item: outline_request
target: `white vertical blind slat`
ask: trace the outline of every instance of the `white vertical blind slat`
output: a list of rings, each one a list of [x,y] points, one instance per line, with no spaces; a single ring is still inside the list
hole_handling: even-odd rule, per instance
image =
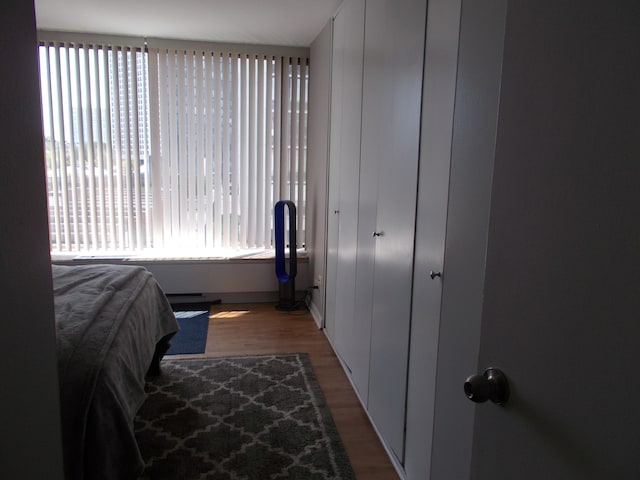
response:
[[[290,102],[289,95],[290,90],[289,71],[289,60],[283,57],[281,65],[282,69],[281,74],[281,79],[280,114],[281,132],[280,167],[280,200],[290,199],[288,184],[289,160],[289,147],[290,141],[289,114],[288,114]]]
[[[179,151],[178,142],[174,140],[174,135],[177,139],[176,133],[180,111],[177,101],[177,95],[179,88],[178,61],[178,52],[168,51],[168,99],[167,103],[169,116],[168,121],[168,133],[166,140],[170,147],[170,154],[165,162],[166,172],[163,170],[169,180],[168,190],[165,193],[166,197],[170,199],[169,203],[171,212],[171,220],[169,224],[169,230],[170,246],[174,248],[176,240],[179,236],[179,218],[180,220],[179,197],[180,192],[178,181],[180,174]]]
[[[249,245],[249,239],[248,235],[249,225],[249,157],[250,153],[249,120],[249,76],[248,72],[249,68],[249,58],[246,56],[241,56],[241,79],[240,83],[241,87],[240,100],[241,107],[240,112],[242,133],[241,137],[242,149],[241,155],[240,186],[240,202],[242,215],[242,219],[240,237],[240,246],[246,249]]]
[[[171,155],[171,139],[169,134],[170,114],[170,106],[167,101],[158,101],[158,120],[159,128],[153,128],[153,133],[160,137],[152,143],[151,155],[158,160],[154,164],[154,169],[161,175],[161,196],[154,199],[154,205],[161,204],[162,210],[162,221],[161,226],[156,226],[157,230],[162,230],[161,243],[157,243],[159,239],[154,237],[155,248],[165,249],[170,245],[172,213],[169,166]],[[157,83],[158,93],[158,99],[170,97],[170,79],[169,56],[168,52],[162,48],[157,51],[158,71]],[[153,52],[149,52],[151,56],[156,56]]]
[[[241,149],[241,132],[242,130],[239,104],[239,97],[241,90],[240,84],[241,78],[241,69],[240,60],[237,55],[231,56],[231,67],[234,77],[232,84],[232,99],[234,107],[233,112],[230,116],[232,119],[233,142],[232,151],[233,153],[230,162],[232,174],[231,189],[231,223],[234,227],[234,248],[242,248],[242,236],[239,231],[239,220],[243,217],[239,212],[239,202],[240,180],[242,174],[240,169]]]
[[[187,147],[187,168],[186,172],[188,203],[187,201],[188,227],[187,234],[190,240],[190,246],[196,246],[197,230],[196,208],[197,203],[195,181],[198,174],[197,163],[197,99],[194,85],[195,83],[195,52],[189,52],[186,56],[186,80],[187,96],[186,112],[188,131],[187,136],[188,140]]]
[[[290,138],[289,175],[289,197],[292,201],[296,201],[297,180],[298,158],[298,153],[296,148],[298,137],[298,123],[297,119],[298,115],[297,111],[298,107],[299,85],[297,71],[297,64],[296,59],[290,59],[291,90],[290,95],[290,124],[291,134]]]
[[[201,54],[195,59],[196,71],[196,77],[197,105],[198,125],[196,171],[197,208],[197,218],[198,246],[204,248],[206,245],[205,229],[207,212],[205,207],[207,170],[205,162],[206,156],[206,123],[205,119],[206,109],[204,98],[205,87],[204,76],[204,62],[206,57]]]
[[[102,106],[101,89],[98,82],[95,92],[93,92],[96,106],[95,119],[95,144],[96,142],[95,157],[96,164],[95,168],[97,184],[97,189],[96,193],[97,199],[97,208],[98,220],[97,225],[99,233],[99,241],[97,242],[102,250],[106,250],[108,246],[107,241],[106,203],[105,194],[105,176],[103,146],[104,145],[102,132],[104,123],[102,116],[103,111]],[[93,78],[97,79],[100,77],[99,62],[99,57],[103,48],[94,48],[91,56],[93,69]]]
[[[121,102],[120,93],[120,63],[122,52],[120,49],[112,49],[113,84],[112,95],[113,120],[112,124],[113,132],[113,142],[115,169],[115,203],[116,219],[115,223],[117,231],[117,243],[119,248],[125,248],[125,229],[124,225],[125,219],[124,208],[122,168],[122,151],[121,110],[120,106]]]
[[[214,55],[214,68],[213,72],[215,81],[214,91],[213,96],[214,100],[213,115],[215,116],[213,138],[215,149],[214,155],[215,165],[214,173],[215,177],[215,185],[214,189],[215,195],[214,199],[215,213],[215,223],[216,245],[222,245],[223,239],[223,187],[222,164],[222,136],[221,132],[223,122],[221,114],[222,102],[221,98],[222,86],[221,76],[223,56],[218,55]]]
[[[163,151],[161,147],[161,136],[160,132],[166,122],[162,121],[160,117],[164,112],[164,106],[158,102],[149,102],[149,124],[150,145],[149,160],[147,166],[147,177],[149,177],[149,170],[151,170],[151,202],[147,205],[152,212],[152,221],[151,238],[148,242],[148,247],[162,247],[164,243],[164,232],[162,226],[164,215],[164,205],[162,199],[162,184],[163,180],[162,171]],[[160,86],[164,78],[161,66],[160,50],[149,50],[148,60],[149,80],[149,98],[158,98]],[[150,152],[154,152],[153,157]]]
[[[72,108],[68,108],[70,149],[69,150],[70,157],[68,173],[70,178],[71,198],[71,210],[73,239],[71,249],[77,251],[81,251],[78,204],[77,191],[77,170],[76,141],[77,137],[73,126],[74,118],[73,120]],[[73,105],[72,86],[72,69],[71,65],[74,58],[70,52],[71,48],[68,44],[64,44],[64,49],[66,53],[66,97],[71,107]]]
[[[275,177],[274,166],[274,138],[272,133],[274,129],[273,100],[272,92],[274,91],[274,71],[275,63],[272,57],[268,57],[267,80],[267,103],[266,107],[267,113],[267,125],[266,130],[267,138],[266,142],[267,154],[266,177],[265,182],[266,190],[265,194],[266,198],[265,203],[266,212],[264,230],[265,245],[270,245],[272,241],[273,217],[272,211],[275,203],[274,194],[274,181]]]
[[[264,232],[265,218],[267,212],[265,208],[265,164],[266,160],[265,143],[266,104],[265,99],[266,94],[265,89],[265,59],[261,57],[257,61],[258,65],[257,74],[257,109],[256,113],[257,119],[257,146],[256,197],[256,245],[265,245],[265,239]]]
[[[274,83],[275,95],[273,108],[274,120],[274,184],[273,189],[275,197],[274,202],[282,199],[281,190],[281,183],[282,177],[281,173],[282,167],[282,104],[282,73],[283,66],[281,57],[276,57],[274,69]]]
[[[71,241],[68,194],[67,154],[67,147],[64,117],[64,110],[61,56],[60,52],[64,47],[57,46],[53,49],[54,57],[54,67],[56,75],[56,104],[57,122],[59,135],[52,134],[52,138],[57,138],[59,146],[58,155],[58,163],[60,170],[60,194],[62,213],[62,217],[58,224],[57,232],[62,231],[60,242],[61,249],[69,250]],[[50,103],[50,111],[53,107]],[[56,201],[56,208],[59,208]],[[54,196],[55,200],[59,197]]]
[[[88,222],[90,229],[90,237],[89,244],[92,249],[98,249],[99,245],[97,235],[97,210],[96,205],[97,201],[95,187],[95,179],[96,175],[94,158],[95,154],[94,148],[93,129],[94,128],[92,102],[92,91],[90,83],[90,69],[89,46],[84,46],[83,51],[84,73],[82,86],[83,108],[85,113],[84,120],[85,153],[86,157],[85,174],[88,181],[88,194],[87,205],[89,212],[89,217]]]
[[[305,227],[304,223],[305,219],[306,179],[306,150],[304,146],[306,142],[307,108],[307,67],[305,59],[299,59],[300,68],[300,93],[298,107],[298,139],[296,146],[298,153],[297,173],[298,173],[297,181],[298,187],[296,198],[297,212],[297,225],[299,233],[297,239],[299,247],[305,243]]]
[[[76,69],[75,72],[75,95],[74,102],[78,112],[76,125],[78,134],[78,171],[80,199],[81,231],[81,240],[82,244],[90,248],[90,240],[88,232],[87,202],[86,193],[86,179],[85,175],[86,169],[86,156],[85,152],[86,144],[86,140],[84,130],[84,119],[81,94],[81,75],[82,67],[80,63],[80,55],[79,48],[74,48]]]
[[[231,177],[229,169],[230,162],[229,161],[231,155],[230,140],[229,117],[231,109],[230,88],[231,79],[230,58],[229,54],[223,57],[222,74],[222,117],[221,142],[223,149],[221,161],[222,165],[220,173],[222,179],[222,183],[223,229],[223,237],[222,246],[226,248],[235,247],[236,243],[233,239],[236,237],[231,233],[232,228],[230,217],[231,208],[230,201],[229,192]]]
[[[122,54],[122,90],[124,113],[122,134],[124,142],[123,148],[126,165],[122,172],[124,183],[124,205],[126,213],[126,235],[128,248],[135,251],[137,239],[135,236],[136,230],[136,225],[134,225],[134,212],[136,207],[132,181],[131,169],[135,168],[132,153],[132,135],[131,122],[129,110],[131,104],[130,97],[130,57],[128,49],[123,49]]]
[[[130,112],[131,124],[130,128],[131,132],[131,161],[133,165],[133,176],[132,180],[133,194],[133,204],[134,218],[139,219],[135,222],[135,238],[134,249],[140,249],[144,243],[144,239],[143,235],[144,229],[142,205],[140,165],[140,137],[138,113],[138,94],[137,55],[134,49],[130,53],[129,84],[131,91]]]
[[[215,55],[205,55],[206,60],[205,67],[205,81],[204,94],[206,109],[206,155],[206,197],[205,208],[207,221],[206,230],[206,248],[211,249],[216,245],[215,236],[216,219],[215,200],[215,192],[218,190],[215,184],[214,169],[215,164],[214,151],[214,98],[212,82],[212,78],[214,74],[214,69]]]
[[[104,115],[103,120],[105,124],[105,132],[104,145],[105,151],[106,191],[105,195],[106,207],[108,239],[107,245],[109,249],[116,250],[117,246],[116,239],[115,198],[113,168],[113,148],[111,132],[112,118],[110,105],[112,98],[110,94],[109,81],[110,77],[109,60],[111,53],[109,49],[105,49],[102,56],[101,81],[106,87],[103,92],[104,98]]]
[[[51,155],[49,160],[50,166],[50,172],[48,176],[51,181],[51,186],[53,195],[50,201],[50,207],[53,207],[53,217],[49,222],[53,221],[53,226],[54,230],[52,233],[53,240],[57,246],[61,245],[62,238],[60,230],[60,216],[58,200],[59,193],[58,180],[58,150],[56,146],[58,140],[54,120],[55,115],[54,110],[55,108],[53,92],[53,85],[51,72],[52,68],[52,58],[51,60],[52,50],[54,57],[56,48],[47,48],[45,54],[45,72],[47,76],[47,83],[46,100],[48,108],[48,123],[50,131],[50,149]]]
[[[164,214],[164,247],[173,246],[173,227],[177,222],[177,210],[175,206],[178,196],[177,188],[173,188],[178,171],[177,167],[172,169],[173,159],[178,158],[178,150],[171,134],[175,129],[175,97],[174,93],[175,85],[175,67],[176,57],[174,52],[162,50],[162,59],[165,61],[160,64],[166,67],[162,77],[164,90],[165,100],[160,102],[160,109],[166,109],[161,118],[162,122],[162,175]]]
[[[178,202],[179,206],[178,227],[178,235],[177,239],[184,238],[188,239],[188,226],[187,204],[188,200],[187,173],[188,158],[187,154],[188,134],[186,118],[189,112],[188,110],[189,100],[186,84],[186,52],[183,51],[178,53],[178,67],[177,74],[178,86],[177,91],[180,95],[177,102],[179,115],[177,119],[177,127],[180,131],[182,141],[179,142],[178,170],[179,174],[178,181]]]
[[[290,80],[291,84],[290,99],[290,119],[289,117],[290,126],[289,165],[289,199],[297,204],[297,186],[298,154],[296,147],[298,138],[298,103],[299,85],[297,71],[297,58],[290,58]],[[286,234],[288,239],[289,233],[289,229],[287,228]],[[296,248],[290,244],[289,248]]]
[[[256,213],[256,177],[257,155],[257,122],[256,113],[257,107],[256,88],[256,60],[255,56],[251,56],[249,60],[249,96],[248,100],[249,110],[249,159],[247,176],[248,178],[248,207],[247,211],[248,221],[247,241],[250,248],[256,247],[256,234],[255,227],[257,211]]]
[[[145,168],[144,175],[141,175],[141,183],[143,188],[144,234],[144,243],[140,246],[143,248],[149,248],[152,246],[153,218],[151,202],[152,198],[151,180],[152,174],[150,155],[150,123],[151,106],[149,101],[148,62],[148,55],[142,52],[136,50],[136,55],[142,67],[139,71],[139,76],[140,80],[138,86],[142,98],[138,104],[139,121],[143,135],[143,141],[141,141],[141,153]],[[148,109],[143,108],[144,105],[149,105]]]

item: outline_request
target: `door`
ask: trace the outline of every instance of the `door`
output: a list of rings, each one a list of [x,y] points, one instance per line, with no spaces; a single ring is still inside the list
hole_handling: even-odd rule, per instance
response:
[[[366,401],[368,378],[370,317],[354,314],[354,303],[356,284],[356,266],[360,159],[360,144],[365,0],[345,0],[334,20],[333,41],[330,192],[329,228],[335,247],[329,251],[332,267],[327,269],[330,280],[326,284],[332,286],[327,302],[327,315],[331,325],[329,333],[335,349],[351,373],[353,381],[361,397]]]
[[[448,205],[451,147],[457,67],[461,0],[430,0],[428,5],[422,107],[422,123],[414,261],[413,288],[407,399],[406,442],[404,467],[408,479],[428,479],[430,470],[439,328],[442,287],[445,274],[444,254]]]
[[[342,46],[344,42],[344,16],[339,11],[333,20],[332,25],[331,85],[330,90],[331,99],[330,108],[329,177],[328,182],[327,211],[327,235],[326,272],[325,287],[326,291],[325,300],[325,326],[327,335],[332,342],[335,340],[336,296],[337,290],[336,286],[339,242],[340,179],[341,163],[342,121],[342,106],[343,77],[341,69],[344,61],[344,56]]]
[[[405,411],[409,346],[416,202],[419,152],[426,2],[418,0],[368,0],[366,8],[360,211],[358,254],[358,279],[363,279],[362,286],[372,281],[368,304],[372,305],[371,318],[371,343],[368,410],[378,429],[397,457],[402,461],[404,454]]]
[[[472,463],[472,478],[558,478],[567,479],[640,478],[640,415],[637,370],[640,341],[640,242],[639,161],[640,56],[637,47],[640,43],[640,10],[636,2],[581,2],[579,19],[575,18],[574,2],[564,1],[542,9],[518,2],[508,7],[487,261],[480,355],[480,367],[500,365],[510,379],[513,399],[504,410],[488,404],[477,408]],[[497,453],[510,459],[495,476]],[[573,25],[568,35],[566,25]]]
[[[466,123],[455,119],[450,202],[478,208],[456,188],[464,176],[455,167],[479,162],[493,174],[487,188],[492,194],[475,200],[487,206],[485,262],[482,277],[467,279],[475,289],[481,285],[482,297],[466,317],[452,315],[454,301],[460,302],[465,296],[447,295],[465,282],[449,269],[449,258],[454,258],[459,232],[448,230],[442,318],[440,337],[432,480],[449,478],[496,479],[640,479],[640,443],[637,370],[640,341],[640,246],[639,157],[640,57],[636,47],[640,41],[640,10],[635,2],[579,2],[562,1],[545,4],[515,1],[502,4],[464,1],[461,26],[459,96],[473,91],[473,99],[497,94],[495,132],[466,110]],[[462,400],[465,375],[482,372],[487,366],[503,369],[510,384],[510,398],[504,406]],[[482,64],[464,54],[498,39],[504,48],[496,83],[475,81],[490,76]],[[495,144],[493,153],[477,149],[464,152],[463,146],[483,129]],[[456,341],[447,321],[461,327]],[[457,443],[454,454],[446,454],[446,448]],[[484,70],[486,75],[465,75]],[[462,372],[464,362],[471,371]]]

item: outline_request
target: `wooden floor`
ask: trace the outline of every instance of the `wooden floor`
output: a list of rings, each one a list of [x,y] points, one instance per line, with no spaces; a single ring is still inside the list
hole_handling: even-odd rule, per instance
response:
[[[284,312],[276,310],[273,304],[224,304],[211,306],[209,330],[205,355],[192,355],[188,357],[206,356],[210,357],[255,354],[286,353],[306,352],[309,356],[313,369],[322,389],[355,473],[358,480],[395,480],[399,478],[357,398],[324,333],[318,329],[313,319],[307,310]]]

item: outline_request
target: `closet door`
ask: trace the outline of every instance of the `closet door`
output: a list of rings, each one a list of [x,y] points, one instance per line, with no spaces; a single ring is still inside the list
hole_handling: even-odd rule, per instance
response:
[[[448,206],[454,105],[458,72],[458,52],[461,0],[430,0],[428,6],[423,87],[420,164],[415,243],[411,335],[407,398],[407,413],[404,468],[408,479],[428,479],[431,471],[431,457],[434,422],[436,375],[442,292],[447,278],[446,268],[444,264],[444,252]],[[440,273],[440,277],[431,273]]]
[[[367,0],[363,100],[362,149],[360,209],[360,233],[363,241],[359,243],[358,279],[370,273],[360,269],[360,265],[373,264],[372,281],[371,341],[368,410],[380,432],[399,460],[403,461],[405,430],[405,411],[411,311],[413,256],[420,135],[420,122],[426,10],[426,2],[418,0]]]
[[[333,328],[332,341],[337,352],[351,373],[353,381],[361,397],[366,398],[369,367],[369,343],[370,319],[357,315],[354,309],[354,302],[356,283],[356,265],[360,153],[361,107],[364,29],[364,16],[365,0],[346,0],[334,20],[334,37],[332,86],[331,159],[330,185],[332,189],[329,216],[336,247],[330,254],[335,260],[331,309]]]
[[[342,79],[343,51],[341,47],[344,41],[344,16],[339,11],[333,20],[332,33],[331,89],[330,120],[329,170],[327,208],[327,239],[325,291],[325,326],[326,332],[331,342],[335,342],[336,314],[336,289],[339,239],[340,180],[341,154],[341,125],[342,113],[340,107],[342,103]]]

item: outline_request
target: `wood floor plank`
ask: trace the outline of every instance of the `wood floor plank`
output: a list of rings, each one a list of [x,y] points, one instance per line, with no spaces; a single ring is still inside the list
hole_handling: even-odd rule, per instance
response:
[[[319,330],[307,310],[285,312],[277,310],[273,304],[221,304],[211,306],[206,352],[202,355],[191,355],[183,357],[218,357],[222,356],[302,352],[307,353],[332,415],[358,480],[395,480],[399,478],[366,415],[324,333]]]

